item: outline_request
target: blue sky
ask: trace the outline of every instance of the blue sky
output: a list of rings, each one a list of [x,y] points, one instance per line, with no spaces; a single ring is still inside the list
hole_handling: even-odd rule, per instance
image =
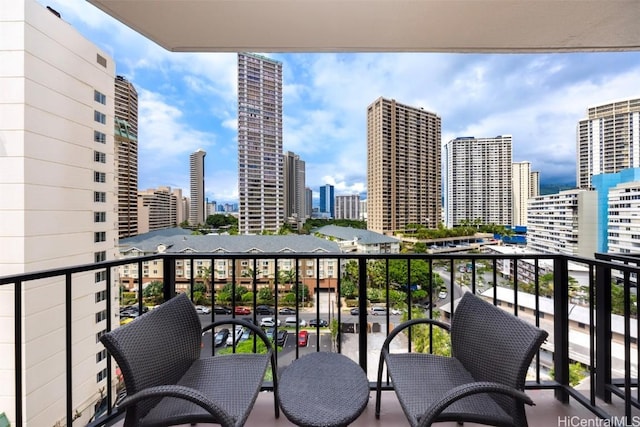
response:
[[[575,183],[576,125],[590,106],[640,96],[640,52],[617,53],[501,55],[401,53],[264,54],[283,62],[284,83],[284,149],[299,154],[306,163],[307,186],[317,193],[320,185],[334,184],[338,195],[366,192],[366,107],[381,96],[434,112],[442,118],[442,141],[446,142],[458,136],[490,137],[507,134],[513,135],[513,161],[531,161],[533,170],[540,171],[542,183]],[[132,82],[139,92],[139,189],[161,186],[189,189],[189,154],[199,148],[206,150],[206,194],[211,201],[232,202],[237,201],[237,154],[236,53],[175,53],[166,51],[83,0],[38,0],[44,5],[49,5],[84,36],[112,56],[116,63],[116,72]]]

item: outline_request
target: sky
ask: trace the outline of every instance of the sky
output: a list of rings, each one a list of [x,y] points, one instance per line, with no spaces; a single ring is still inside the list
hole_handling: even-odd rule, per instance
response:
[[[576,163],[576,124],[586,116],[586,108],[618,100],[640,97],[640,52],[612,52],[608,53],[500,54],[385,53],[262,53],[283,63],[283,149],[297,153],[306,163],[306,185],[313,190],[315,199],[321,185],[334,184],[336,195],[366,193],[366,108],[380,96],[436,113],[442,120],[442,143],[464,136],[487,137],[511,134],[513,162],[529,161],[533,171],[539,171],[542,184],[575,184]],[[166,186],[183,189],[183,194],[189,194],[189,154],[200,148],[205,150],[205,191],[209,201],[238,202],[237,154],[237,55],[233,53],[176,53],[165,50],[83,0],[39,0],[41,4],[51,6],[82,35],[110,55],[116,63],[116,72],[133,83],[139,94],[139,190]]]

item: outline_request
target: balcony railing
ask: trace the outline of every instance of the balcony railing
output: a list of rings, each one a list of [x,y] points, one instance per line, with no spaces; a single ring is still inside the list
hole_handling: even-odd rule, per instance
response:
[[[222,285],[230,284],[232,296],[240,286],[247,286],[252,298],[241,303],[234,298],[228,303],[233,313],[240,304],[252,310],[250,316],[257,324],[262,317],[254,309],[262,303],[259,296],[260,288],[268,288],[275,296],[273,303],[274,316],[283,320],[294,314],[280,315],[280,291],[288,291],[296,283],[306,284],[313,296],[311,306],[302,292],[295,292],[295,333],[300,330],[299,319],[310,318],[332,320],[333,328],[310,327],[310,346],[302,348],[295,344],[277,352],[279,369],[309,351],[338,351],[354,358],[367,374],[373,387],[377,367],[368,356],[398,322],[417,315],[436,316],[449,320],[462,291],[474,292],[548,331],[550,336],[534,361],[527,385],[527,389],[552,389],[558,401],[565,403],[572,399],[589,409],[598,418],[624,417],[629,421],[640,407],[638,381],[636,282],[640,271],[638,258],[598,254],[594,259],[536,254],[403,254],[395,255],[270,253],[199,253],[195,254],[161,254],[10,276],[0,278],[0,305],[14,309],[13,318],[1,323],[14,330],[0,332],[13,338],[5,348],[13,347],[13,359],[1,357],[3,378],[13,379],[0,402],[11,402],[14,408],[2,407],[14,424],[20,426],[28,422],[39,395],[29,383],[33,376],[25,374],[33,359],[32,351],[47,352],[48,348],[36,348],[29,343],[40,327],[33,321],[32,300],[43,286],[65,296],[59,317],[64,333],[64,360],[57,380],[64,391],[60,414],[55,414],[55,404],[49,412],[52,423],[104,425],[123,415],[117,406],[117,370],[110,357],[98,356],[87,365],[98,373],[93,385],[79,387],[74,380],[80,366],[87,367],[86,351],[80,353],[78,343],[94,332],[97,338],[117,325],[120,283],[134,283],[139,314],[144,310],[144,287],[153,280],[162,281],[162,299],[167,300],[182,288],[193,297],[196,283],[205,281],[211,288],[206,297],[211,308],[218,303]],[[576,361],[586,369],[586,378],[579,390],[571,385],[571,367]],[[352,315],[341,296],[354,286],[360,298],[352,299],[359,314]],[[371,317],[368,299],[361,296],[374,294],[377,299],[376,305],[388,308],[383,315]],[[83,323],[81,333],[77,319],[88,311],[95,314],[95,332]],[[197,265],[210,267],[210,278],[196,275]],[[228,269],[216,275],[216,261],[225,261]],[[202,317],[203,322],[221,318],[213,311]],[[333,260],[332,275],[320,266]],[[137,276],[126,279],[121,271],[137,271]],[[623,413],[609,414],[612,401]],[[271,265],[270,274],[262,274],[260,266]],[[424,311],[425,294],[430,298],[431,308]],[[287,265],[288,279],[283,279],[281,265]],[[409,338],[406,342],[406,351],[413,351],[414,346]],[[158,273],[149,274],[151,264],[159,267]],[[443,278],[444,289],[439,289],[437,275]],[[95,352],[103,349],[96,339]],[[400,309],[403,314],[391,313],[392,308]],[[95,302],[85,297],[96,293]],[[211,352],[218,351],[210,339]],[[270,390],[270,383],[264,383],[264,390]],[[550,276],[552,287],[545,283]],[[88,401],[96,405],[79,404]]]

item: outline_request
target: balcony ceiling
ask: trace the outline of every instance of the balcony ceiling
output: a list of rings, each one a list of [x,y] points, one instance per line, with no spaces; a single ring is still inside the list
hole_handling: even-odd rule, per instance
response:
[[[640,2],[636,0],[87,0],[108,14],[170,51],[197,52],[230,52],[243,51],[266,52],[356,52],[367,51],[390,52],[398,51],[427,52],[553,52],[640,50]]]

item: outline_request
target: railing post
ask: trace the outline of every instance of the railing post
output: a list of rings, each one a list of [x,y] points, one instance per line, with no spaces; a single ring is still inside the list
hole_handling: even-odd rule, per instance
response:
[[[607,387],[611,382],[612,378],[611,371],[611,311],[612,307],[611,292],[611,269],[602,265],[596,265],[595,304],[595,325],[596,333],[595,371],[596,379],[595,377],[596,396],[607,403],[611,403],[611,393]],[[595,253],[596,259],[602,259],[601,255]]]
[[[176,275],[175,262],[175,258],[169,257],[165,257],[163,260],[163,293],[164,301],[168,301],[175,296],[175,281]]]
[[[565,387],[569,386],[569,314],[568,305],[569,301],[568,294],[568,261],[565,257],[554,257],[554,334],[553,338],[554,342],[554,366],[555,380],[560,384]],[[564,387],[555,389],[555,398],[563,403],[568,403],[569,396]]]
[[[359,299],[358,297],[359,311],[359,328],[358,332],[359,344],[359,363],[363,370],[367,373],[367,290],[367,258],[358,258],[358,264],[359,268],[358,281]]]

